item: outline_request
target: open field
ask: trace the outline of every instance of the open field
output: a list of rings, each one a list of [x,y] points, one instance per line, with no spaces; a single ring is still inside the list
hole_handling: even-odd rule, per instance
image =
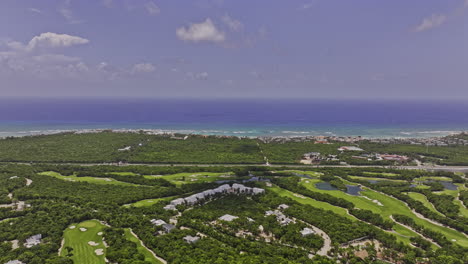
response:
[[[452,182],[452,179],[448,177],[440,177],[430,176],[426,176],[424,177],[419,177],[414,179],[414,181],[431,181],[429,180],[436,181],[445,181]]]
[[[49,172],[43,172],[38,174],[40,175],[51,176],[62,180],[74,182],[86,182],[96,184],[106,184],[113,185],[132,186],[139,186],[135,184],[118,181],[114,179],[110,178],[88,177],[66,176],[61,175],[61,174],[56,172],[48,171]]]
[[[399,182],[406,182],[405,180],[391,179],[386,178],[370,177],[354,176],[350,176],[348,177],[352,179],[363,180],[369,180],[380,181]]]
[[[161,201],[164,201],[173,199],[177,196],[170,196],[172,197],[167,197],[151,199],[147,199],[143,200],[130,204],[124,205],[124,207],[144,207],[153,205]]]
[[[363,174],[368,175],[375,175],[375,177],[378,177],[379,175],[391,177],[394,176],[399,176],[399,174],[392,173],[378,172],[369,172],[365,171],[364,173],[363,171]]]
[[[220,180],[220,181],[225,180],[234,180],[239,178],[231,173],[224,173],[202,172],[198,172],[196,173],[180,173],[168,175],[145,175],[144,177],[149,179],[160,178],[167,180],[179,186],[183,184],[191,183],[212,182]]]
[[[300,203],[309,205],[326,210],[329,210],[337,214],[347,218],[354,221],[358,221],[356,218],[347,213],[346,209],[342,208],[343,207],[334,206],[328,203],[324,202],[318,201],[314,199],[293,193],[289,191],[276,186],[268,187],[269,190],[273,191],[281,196],[287,197],[292,199]],[[397,240],[402,242],[408,245],[411,243],[409,238],[413,236],[417,236],[419,235],[410,230],[398,224],[397,223],[394,227],[395,232],[386,232],[393,234],[397,239]]]
[[[352,220],[356,220],[356,219],[348,214],[345,209],[337,206],[335,206],[325,202],[318,201],[314,199],[300,195],[294,193],[284,189],[277,186],[273,186],[268,188],[270,190],[282,196],[290,198],[298,202],[303,204],[307,204],[316,207],[321,208],[325,210],[329,210],[339,215],[343,216]]]
[[[454,239],[454,242],[462,246],[467,247],[468,245],[468,238],[459,232],[456,231],[449,228],[439,226],[431,223],[423,219],[418,218],[403,202],[394,198],[366,188],[361,194],[371,199],[369,200],[366,199],[361,196],[351,196],[341,191],[335,190],[329,191],[316,189],[315,184],[321,180],[310,180],[306,181],[302,180],[301,183],[307,188],[318,192],[327,193],[336,197],[342,198],[352,202],[356,205],[357,208],[370,210],[375,213],[380,215],[386,219],[390,219],[391,214],[402,214],[411,217],[415,222],[415,223],[439,232],[445,235],[450,240]],[[383,204],[383,206],[379,206],[370,200],[376,200]]]
[[[408,196],[415,200],[419,201],[419,202],[423,203],[423,205],[432,211],[442,216],[444,216],[444,215],[436,210],[433,204],[429,202],[427,198],[424,194],[414,192],[410,192],[409,191]]]
[[[68,252],[67,252],[66,248],[71,246],[73,255],[71,258],[76,264],[104,264],[105,255],[98,256],[95,252],[95,250],[101,249],[105,251],[105,246],[103,245],[102,236],[98,235],[98,233],[103,231],[104,227],[99,221],[95,220],[92,220],[72,225],[64,231],[64,246],[60,253],[61,256],[66,256]],[[99,244],[96,246],[92,246],[87,243],[91,241]],[[80,228],[84,228],[85,231],[81,231]],[[74,225],[76,228],[71,229]]]
[[[129,240],[137,244],[137,248],[139,253],[143,254],[145,258],[144,260],[155,264],[163,264],[158,259],[153,256],[153,254],[144,247],[143,246],[141,240],[140,240],[132,234],[130,229],[126,228],[128,229],[125,229],[125,237]]]

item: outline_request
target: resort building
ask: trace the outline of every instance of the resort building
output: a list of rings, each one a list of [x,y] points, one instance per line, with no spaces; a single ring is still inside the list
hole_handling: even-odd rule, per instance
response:
[[[199,240],[201,239],[199,238],[201,237],[188,235],[184,237],[183,240],[188,243],[190,244],[195,243]]]
[[[167,205],[163,209],[170,210],[176,210],[176,206],[181,205],[187,205],[192,206],[203,202],[207,199],[213,198],[218,195],[235,194],[256,195],[264,193],[266,191],[263,189],[254,187],[254,188],[243,186],[245,185],[234,183],[231,188],[230,184],[225,184],[213,189],[206,190],[202,192],[189,196],[185,198],[180,198],[173,200]]]
[[[226,214],[218,218],[220,220],[230,222],[238,218],[237,216],[229,215],[230,214]]]
[[[26,239],[26,243],[25,241],[24,245],[26,248],[30,248],[34,246],[39,245],[41,243],[42,235],[40,234],[36,234],[38,235],[31,236],[30,238]]]
[[[9,261],[4,264],[26,264],[18,260],[11,260],[13,261]]]
[[[353,146],[343,146],[339,148],[338,147],[338,151],[364,151],[363,149]]]
[[[149,221],[151,222],[151,223],[156,226],[160,226],[166,224],[167,224],[164,220],[160,219],[156,220],[157,219],[153,219]]]
[[[305,227],[307,228],[305,228],[301,231],[300,232],[303,237],[310,235],[315,234],[315,231],[313,229],[309,228]]]

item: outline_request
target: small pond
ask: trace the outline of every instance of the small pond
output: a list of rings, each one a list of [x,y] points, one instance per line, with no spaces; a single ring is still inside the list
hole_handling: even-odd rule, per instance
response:
[[[440,183],[446,188],[444,189],[451,190],[457,190],[458,188],[459,187],[451,182],[444,181],[440,181]]]
[[[328,182],[320,182],[315,184],[316,188],[320,190],[325,190],[329,191],[334,190],[338,190],[338,189],[334,187]]]
[[[431,180],[429,181],[424,181],[424,183],[434,182],[438,182],[442,184],[443,185],[445,189],[450,190],[457,190],[458,188],[458,186],[451,182],[447,181],[435,181]]]
[[[350,194],[351,195],[358,196],[361,194],[358,192],[362,191],[361,187],[356,185],[346,185],[347,189],[346,193]]]
[[[313,179],[314,178],[309,175],[296,173],[293,173],[293,175],[300,177],[309,179]]]
[[[332,191],[333,190],[338,190],[338,189],[334,187],[328,182],[320,182],[315,184],[316,188],[320,190]],[[347,189],[346,193],[347,193],[351,195],[359,196],[360,194],[359,192],[363,190],[359,187],[361,186],[351,185],[346,185]]]

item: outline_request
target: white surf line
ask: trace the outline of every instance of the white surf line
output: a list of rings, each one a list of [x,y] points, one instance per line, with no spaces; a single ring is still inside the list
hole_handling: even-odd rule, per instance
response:
[[[151,250],[147,247],[146,246],[142,240],[135,234],[131,228],[130,229],[129,228],[130,232],[133,236],[134,236],[140,241],[140,245],[150,252],[152,255],[162,263],[165,264],[167,264],[167,261],[162,258],[158,256]]]

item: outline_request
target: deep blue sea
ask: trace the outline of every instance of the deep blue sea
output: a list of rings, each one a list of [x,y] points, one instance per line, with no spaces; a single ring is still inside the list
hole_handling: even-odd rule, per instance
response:
[[[205,134],[247,136],[290,136],[323,135],[378,137],[425,137],[446,135],[455,132],[468,130],[468,103],[459,101],[381,101],[359,100],[280,100],[238,99],[234,100],[158,99],[49,99],[1,98],[0,103],[0,137],[55,133],[60,131],[94,129],[152,129],[158,131]]]

